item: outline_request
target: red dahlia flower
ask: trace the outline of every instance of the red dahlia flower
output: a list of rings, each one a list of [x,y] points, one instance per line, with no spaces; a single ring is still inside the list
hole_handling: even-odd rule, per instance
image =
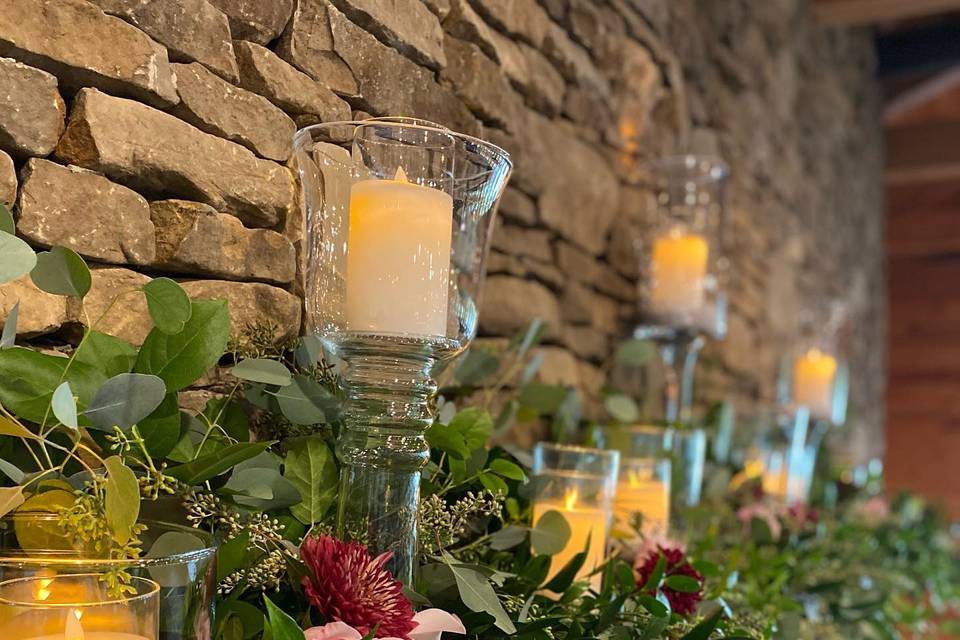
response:
[[[670,604],[672,611],[682,615],[688,615],[694,612],[698,603],[703,599],[703,576],[691,566],[682,550],[675,548],[667,548],[660,546],[657,553],[648,554],[644,558],[638,557],[637,572],[637,582],[642,587],[652,575],[656,568],[661,556],[666,557],[666,565],[663,576],[682,575],[690,577],[700,582],[700,588],[697,592],[691,593],[679,592],[664,586],[662,590]]]
[[[308,600],[323,616],[327,622],[339,621],[348,624],[365,636],[375,628],[377,637],[407,638],[416,625],[412,605],[402,592],[402,586],[384,566],[393,554],[388,552],[372,558],[364,545],[344,542],[330,536],[308,537],[301,546],[301,556],[311,575],[302,581]]]

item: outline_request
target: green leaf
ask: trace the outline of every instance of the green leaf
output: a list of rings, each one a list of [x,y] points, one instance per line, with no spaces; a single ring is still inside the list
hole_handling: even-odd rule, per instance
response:
[[[700,591],[701,585],[698,580],[689,576],[679,574],[667,576],[663,583],[663,586],[677,592],[686,593],[696,593]]]
[[[459,361],[455,370],[455,378],[460,385],[475,386],[497,371],[500,365],[500,361],[496,356],[481,348],[476,347],[467,351]]]
[[[256,443],[241,443],[230,445],[211,454],[206,455],[186,463],[167,469],[166,474],[189,485],[200,484],[220,475],[240,463],[258,455],[270,446],[271,442],[258,442]]]
[[[567,396],[567,388],[560,386],[550,385],[535,383],[527,386],[522,390],[519,398],[521,406],[532,409],[541,414],[551,414],[557,411]]]
[[[147,303],[148,311],[155,326],[160,332],[170,335],[179,333],[190,319],[192,312],[191,302],[188,296],[179,284],[168,278],[154,278],[142,287]]]
[[[509,489],[505,482],[498,476],[489,472],[484,472],[479,475],[478,479],[485,489],[495,494],[499,494],[505,496],[509,493]]]
[[[545,334],[548,327],[542,319],[534,318],[525,330],[512,338],[510,344],[511,348],[516,347],[516,352],[518,357],[524,357],[528,351],[539,343]]]
[[[559,511],[549,510],[541,515],[531,532],[531,542],[536,555],[554,555],[560,552],[565,548],[571,537],[571,528],[565,517]]]
[[[52,294],[82,298],[89,292],[92,282],[91,273],[83,259],[73,250],[59,246],[55,246],[49,251],[36,254],[36,265],[31,272],[31,277],[35,285],[42,290]]]
[[[5,231],[0,231],[0,285],[15,280],[32,271],[37,263],[37,256],[34,251],[26,242],[12,234]]]
[[[496,532],[490,536],[490,547],[495,550],[506,550],[517,546],[523,543],[526,539],[529,531],[526,527],[510,525]]]
[[[291,513],[304,524],[310,525],[321,520],[337,496],[338,480],[338,472],[333,454],[321,436],[310,436],[290,441],[283,474],[298,490],[302,498],[301,502],[291,508]]]
[[[710,636],[717,627],[723,615],[722,607],[695,626],[692,630],[682,637],[681,640],[708,640]]]
[[[634,367],[642,367],[657,355],[656,347],[654,343],[646,340],[634,339],[629,339],[620,344],[617,349],[615,356],[616,361],[621,364]]]
[[[483,447],[492,434],[493,422],[489,413],[484,409],[473,407],[458,412],[448,426],[462,435],[469,452]]]
[[[224,542],[218,547],[216,573],[217,571],[217,582],[221,581],[230,574],[249,565],[250,551],[250,531],[243,531],[235,537]]]
[[[160,535],[153,543],[145,555],[146,558],[169,558],[193,551],[204,549],[208,546],[200,536],[189,533],[178,531],[167,531]],[[165,588],[172,588],[187,587],[192,586],[191,573],[197,569],[192,563],[175,562],[161,564],[157,566],[149,566],[148,570],[151,578]]]
[[[125,431],[151,414],[163,401],[167,392],[164,382],[158,376],[132,373],[124,373],[111,378],[99,389],[85,412],[95,428],[109,432],[116,426]]]
[[[294,619],[280,609],[264,594],[264,599],[267,611],[267,617],[271,634],[271,640],[304,640],[305,636],[303,631]]]
[[[257,607],[242,600],[234,600],[224,599],[217,602],[216,611],[218,620],[233,620],[240,625],[241,630],[238,637],[244,640],[248,640],[262,633],[264,626],[264,617],[262,611]],[[214,636],[219,638],[225,633],[221,631],[221,636]],[[223,640],[229,639],[223,636]]]
[[[178,398],[176,393],[171,393],[166,395],[158,407],[149,415],[137,422],[137,428],[143,439],[147,450],[153,459],[162,460],[168,456],[180,440],[181,434],[181,417],[178,405]]]
[[[14,510],[24,503],[23,486],[17,486],[15,487],[0,487],[0,518]]]
[[[107,377],[112,377],[122,373],[129,373],[137,360],[137,350],[130,344],[113,336],[93,330],[87,329],[86,336],[74,354],[75,362],[80,362],[99,370]]]
[[[339,401],[326,389],[318,382],[311,377],[304,375],[298,375],[293,377],[291,384],[276,391],[274,395],[284,416],[294,424],[311,425],[330,422],[339,411]]]
[[[133,527],[138,520],[140,508],[140,491],[137,479],[133,471],[124,464],[120,457],[112,456],[103,461],[107,473],[105,514],[108,526],[115,541],[121,545],[125,545],[130,539]]]
[[[639,408],[634,400],[626,395],[618,394],[607,395],[604,401],[604,405],[608,413],[618,422],[624,424],[631,424],[636,422],[640,417],[640,412]]]
[[[20,346],[0,351],[0,402],[21,419],[40,424],[44,420],[51,402],[53,393],[62,382],[69,382],[82,410],[106,378],[98,371],[85,364],[74,361],[68,368],[68,358],[44,354]]]
[[[0,471],[16,484],[23,484],[26,478],[26,474],[14,464],[0,457]]]
[[[544,585],[544,589],[552,591],[556,593],[565,593],[576,579],[586,561],[587,551],[580,551],[573,556],[560,570],[551,580]],[[554,560],[555,559],[551,559],[551,564]]]
[[[648,578],[641,591],[648,592],[657,592],[665,570],[667,561],[665,556],[661,553],[655,566],[654,570]]]
[[[297,487],[289,480],[283,477],[278,470],[266,468],[253,467],[234,470],[224,489],[232,493],[233,500],[238,504],[263,511],[290,507],[301,502],[301,495]]]
[[[447,552],[442,551],[444,562],[449,566],[454,575],[461,600],[471,611],[487,613],[494,618],[496,626],[502,631],[508,634],[516,633],[516,627],[503,607],[493,587],[484,575],[474,570],[463,566],[457,563],[456,559]]]
[[[323,352],[323,344],[319,337],[315,335],[304,335],[300,339],[294,353],[294,357],[298,367],[302,369],[309,369],[317,365]]]
[[[231,369],[231,373],[236,377],[247,381],[279,386],[286,386],[292,383],[292,377],[290,372],[284,364],[276,360],[259,358],[249,358],[241,361]]]
[[[0,335],[0,348],[4,349],[14,347],[17,334],[17,327],[19,311],[19,300],[8,314],[5,320],[2,332]]]
[[[497,474],[506,478],[522,482],[526,480],[526,475],[520,466],[506,459],[500,458],[492,461],[489,466],[490,470]]]
[[[191,302],[191,316],[179,333],[169,335],[155,328],[150,332],[141,347],[135,369],[137,373],[153,374],[164,380],[168,391],[178,391],[190,385],[215,365],[225,350],[230,334],[230,317],[226,300],[202,300]]]
[[[467,446],[462,434],[450,426],[435,422],[427,429],[425,435],[428,443],[431,448],[438,449],[460,460],[465,460],[470,454],[470,450]]]
[[[78,428],[77,417],[77,409],[75,399],[70,388],[69,382],[63,382],[57,388],[52,395],[51,408],[56,418],[64,425],[75,429]]]
[[[641,595],[636,598],[638,604],[644,607],[654,618],[668,617],[669,611],[666,606],[655,598],[648,595]]]
[[[14,219],[10,210],[5,204],[0,203],[0,230],[9,234],[15,234],[16,230]]]
[[[205,406],[202,414],[211,424],[215,424],[222,428],[231,438],[239,442],[246,442],[250,440],[248,416],[239,403],[228,397],[211,398]]]

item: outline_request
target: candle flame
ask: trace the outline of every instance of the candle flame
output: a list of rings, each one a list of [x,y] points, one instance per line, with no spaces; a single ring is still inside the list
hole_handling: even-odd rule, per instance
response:
[[[566,490],[564,497],[564,506],[566,511],[571,511],[575,508],[578,498],[578,489],[576,487]]]
[[[46,601],[52,594],[49,588],[53,581],[52,579],[40,579],[34,594],[34,599],[37,601]]]
[[[402,167],[398,167],[394,179],[395,181],[400,182],[408,183],[409,181],[407,178],[406,174]]]
[[[68,613],[65,630],[64,640],[84,640],[85,636],[80,621],[82,617],[82,610],[78,609],[73,609],[69,615]]]
[[[628,470],[627,474],[628,476],[628,484],[630,488],[636,488],[641,487],[643,483],[643,479],[641,478],[640,474],[633,470]]]

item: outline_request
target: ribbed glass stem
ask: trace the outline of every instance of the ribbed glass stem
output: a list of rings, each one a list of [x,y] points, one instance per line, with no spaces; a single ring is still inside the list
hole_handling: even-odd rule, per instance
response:
[[[424,433],[433,421],[430,403],[437,386],[429,375],[435,359],[424,353],[385,355],[381,344],[368,350],[356,344],[342,353],[348,365],[344,376],[347,395],[345,426],[338,442],[338,455],[342,463],[338,526],[339,536],[364,542],[373,554],[392,552],[393,556],[388,565],[398,579],[410,584],[417,550],[417,514],[419,499],[420,471],[430,456]]]

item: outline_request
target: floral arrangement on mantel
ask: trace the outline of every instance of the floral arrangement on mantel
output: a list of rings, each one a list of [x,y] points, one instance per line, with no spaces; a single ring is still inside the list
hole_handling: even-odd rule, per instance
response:
[[[423,474],[418,572],[413,585],[401,586],[385,568],[386,556],[371,557],[364,544],[337,539],[332,531],[339,473],[332,446],[340,426],[341,399],[335,368],[324,363],[318,341],[309,337],[279,348],[257,337],[269,333],[253,326],[244,338],[232,341],[226,301],[192,299],[171,279],[159,278],[120,295],[111,304],[144,295],[154,326],[139,349],[97,330],[98,318],[87,318],[78,344],[51,351],[15,345],[17,307],[6,317],[0,345],[0,516],[23,510],[55,514],[57,530],[43,532],[96,557],[135,558],[141,554],[141,507],[170,503],[186,524],[218,535],[218,597],[213,637],[234,640],[264,637],[280,640],[434,639],[444,632],[482,638],[577,639],[722,638],[895,638],[911,630],[928,636],[956,598],[960,575],[952,543],[938,519],[917,500],[852,502],[843,512],[784,511],[742,492],[701,510],[702,537],[683,545],[666,540],[623,541],[604,567],[600,591],[574,579],[586,556],[582,553],[546,582],[551,556],[563,548],[571,532],[563,520],[545,519],[531,528],[527,468],[505,448],[489,445],[518,422],[547,422],[555,435],[572,433],[581,422],[576,391],[532,382],[539,362],[531,354],[543,328],[536,322],[499,352],[476,348],[461,360],[437,400],[440,418],[427,434],[433,455]],[[29,273],[37,288],[82,301],[91,287],[91,275],[81,256],[60,246],[38,254],[16,236],[10,212],[0,206],[0,284]],[[177,395],[217,365],[229,368],[230,389],[195,415],[180,409]],[[130,577],[120,569],[106,576],[111,588],[123,593]]]

